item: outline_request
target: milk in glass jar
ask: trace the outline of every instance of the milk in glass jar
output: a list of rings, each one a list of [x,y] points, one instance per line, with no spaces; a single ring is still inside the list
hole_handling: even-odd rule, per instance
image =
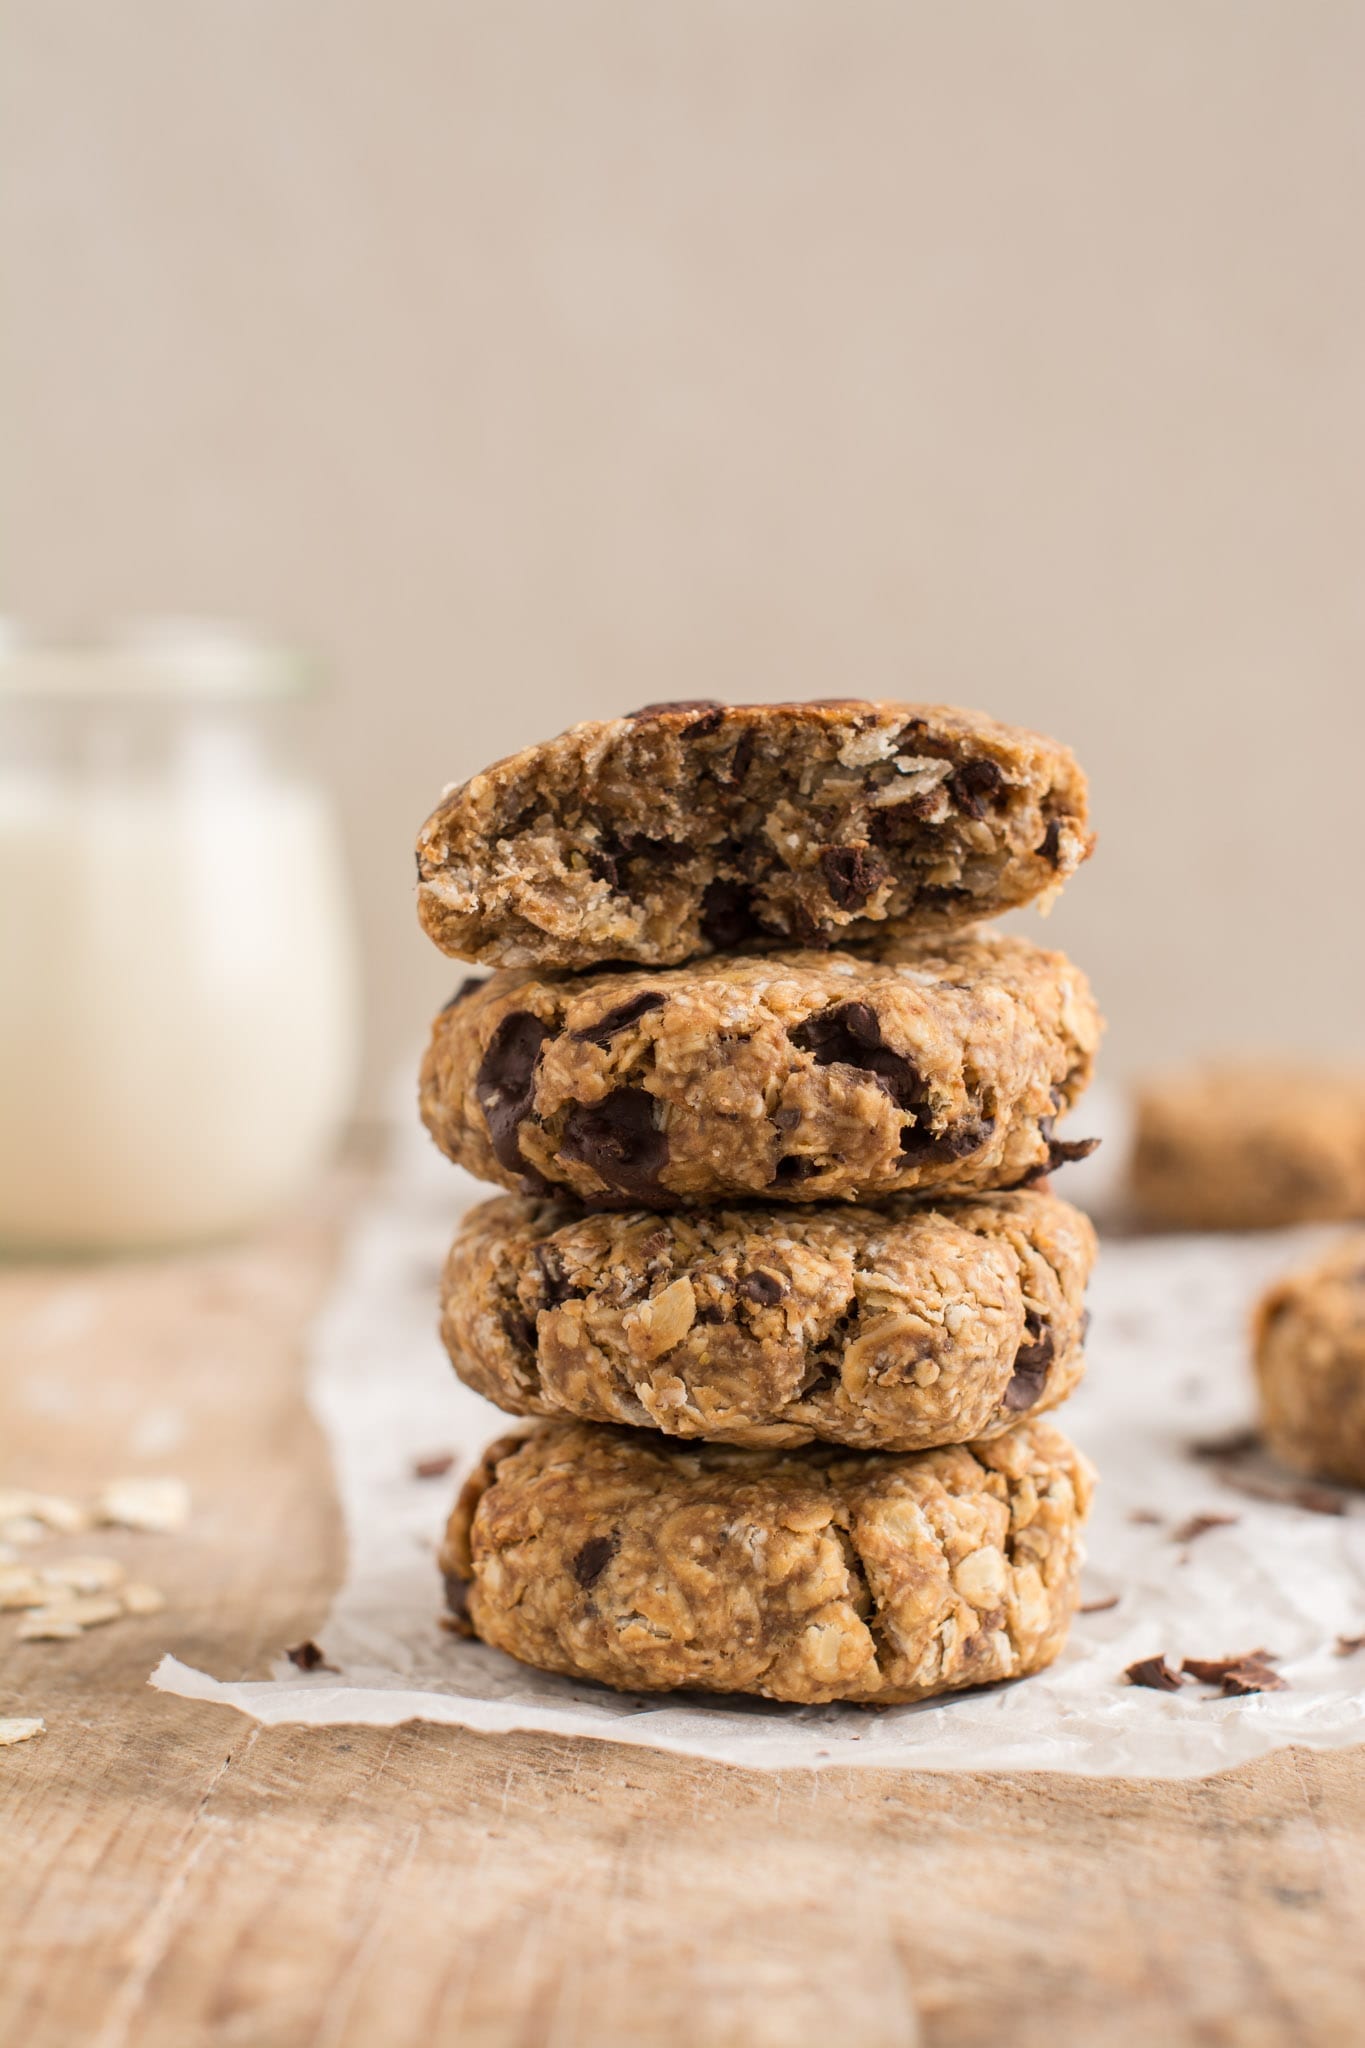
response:
[[[239,632],[165,623],[130,629],[97,643],[51,645],[12,631],[0,635],[0,1250],[106,1251],[203,1241],[249,1228],[299,1193],[333,1150],[351,1107],[357,1060],[357,975],[342,859],[329,803],[306,757],[309,681],[297,659]]]

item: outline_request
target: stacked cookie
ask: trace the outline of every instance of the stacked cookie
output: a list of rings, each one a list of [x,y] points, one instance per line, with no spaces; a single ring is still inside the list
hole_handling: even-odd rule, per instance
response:
[[[1066,959],[976,922],[1054,893],[1090,850],[1083,780],[1069,752],[1039,737],[952,709],[842,701],[770,706],[663,704],[528,749],[447,795],[418,841],[419,912],[442,949],[499,970],[464,984],[436,1021],[422,1073],[422,1116],[449,1157],[514,1192],[473,1212],[445,1267],[442,1331],[460,1377],[511,1414],[547,1419],[492,1446],[452,1515],[443,1558],[452,1607],[472,1632],[531,1664],[633,1690],[696,1687],[802,1701],[904,1701],[1039,1669],[1060,1649],[1074,1607],[1089,1468],[1043,1415],[1079,1380],[1093,1232],[1044,1177],[1087,1149],[1053,1133],[1088,1081],[1101,1023],[1085,980]]]

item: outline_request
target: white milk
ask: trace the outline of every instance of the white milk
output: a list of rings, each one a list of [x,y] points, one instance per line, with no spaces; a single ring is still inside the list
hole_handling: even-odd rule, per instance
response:
[[[0,763],[0,1246],[117,1248],[203,1239],[251,1224],[298,1190],[332,1145],[350,1106],[357,1051],[355,976],[339,852],[325,799],[307,783],[265,776],[71,781]]]

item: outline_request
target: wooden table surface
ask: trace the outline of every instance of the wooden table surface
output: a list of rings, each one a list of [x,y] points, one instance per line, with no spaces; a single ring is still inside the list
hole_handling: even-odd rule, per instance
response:
[[[233,1713],[149,1692],[145,1678],[165,1648],[221,1675],[265,1675],[270,1657],[321,1626],[341,1565],[339,1522],[323,1444],[302,1397],[303,1334],[326,1285],[355,1183],[340,1180],[305,1214],[248,1247],[157,1262],[0,1270],[0,1481],[80,1496],[125,1473],[175,1473],[193,1486],[195,1512],[181,1536],[115,1533],[56,1540],[42,1554],[115,1552],[171,1596],[165,1613],[97,1628],[77,1642],[15,1643],[16,1616],[0,1615],[0,1714],[42,1713],[46,1734],[0,1753],[0,2044],[12,2048],[684,2048],[910,2048],[910,2044],[1333,2044],[1365,2040],[1360,1949],[1365,1906],[1365,1774],[1360,1753],[1286,1753],[1206,1782],[1159,1783],[849,1771],[757,1775],[612,1745],[536,1736],[487,1737],[448,1728],[262,1730]]]

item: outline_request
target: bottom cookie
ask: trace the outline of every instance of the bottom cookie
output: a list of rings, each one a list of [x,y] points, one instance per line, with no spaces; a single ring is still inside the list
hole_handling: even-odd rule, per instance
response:
[[[849,1453],[825,1445],[789,1451],[708,1445],[684,1447],[638,1430],[556,1423],[493,1444],[457,1502],[441,1553],[450,1604],[475,1635],[530,1665],[636,1692],[681,1689],[750,1693],[790,1702],[905,1702],[1036,1672],[1059,1654],[1075,1607],[1082,1554],[1079,1535],[1093,1487],[1090,1465],[1055,1428],[1035,1421],[984,1443],[909,1453]]]
[[[1365,1231],[1343,1238],[1321,1260],[1288,1276],[1269,1290],[1256,1309],[1254,1356],[1264,1437],[1273,1453],[1296,1470],[1357,1487],[1365,1486]]]

